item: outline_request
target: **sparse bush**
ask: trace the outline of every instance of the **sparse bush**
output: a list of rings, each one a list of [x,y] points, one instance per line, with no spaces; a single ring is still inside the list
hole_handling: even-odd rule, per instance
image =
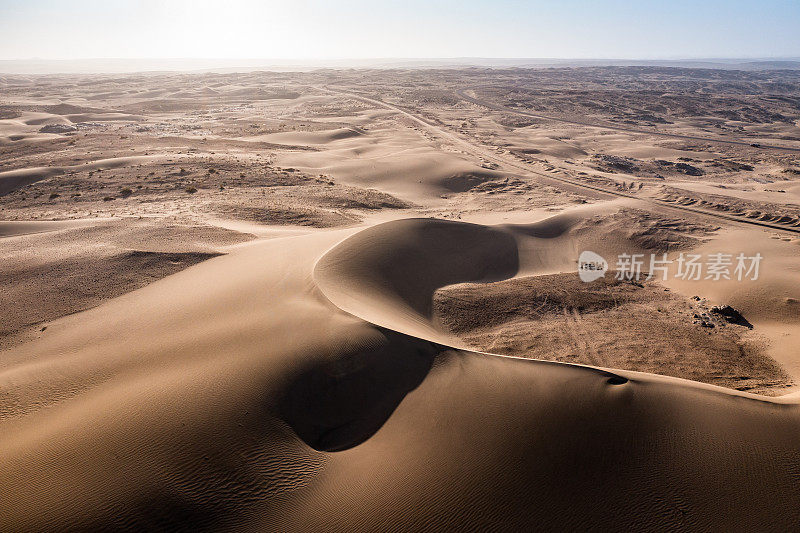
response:
[[[59,197],[61,195],[55,192],[50,194],[49,199],[52,200]]]
[[[133,194],[133,191],[129,188],[126,187],[126,188],[121,189],[120,194],[123,198],[126,198]]]
[[[103,198],[103,201],[106,202],[110,201],[115,200],[115,197],[109,196],[107,196]]]
[[[191,186],[185,188],[185,192],[190,193],[188,194],[193,194],[197,192],[197,190],[195,187]]]

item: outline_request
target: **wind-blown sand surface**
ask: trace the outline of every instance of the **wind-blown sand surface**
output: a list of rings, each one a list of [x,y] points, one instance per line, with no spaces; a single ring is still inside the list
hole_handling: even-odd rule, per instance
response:
[[[422,219],[391,222],[355,233],[347,231],[266,241],[209,261],[79,315],[58,321],[0,374],[4,391],[1,506],[3,529],[92,528],[175,526],[346,530],[504,528],[713,528],[758,529],[766,522],[778,529],[791,529],[799,518],[800,408],[793,398],[768,399],[673,378],[493,356],[448,348],[450,337],[437,331],[430,318],[432,291],[448,283],[504,279],[518,272],[520,248],[514,230]],[[523,229],[544,245],[562,236],[556,220]],[[363,290],[355,298],[347,287],[356,281]]]
[[[524,89],[529,72],[411,71],[0,79],[9,94],[0,104],[0,281],[0,531],[130,530],[261,531],[795,530],[800,522],[800,306],[800,250],[792,198],[798,159],[777,149],[689,142],[686,137],[707,137],[705,120],[721,114],[719,137],[742,135],[795,147],[790,101],[761,97],[773,78],[723,80],[704,72],[598,73],[596,69],[541,71],[542,95]],[[763,253],[759,280],[669,280],[580,282],[576,259],[586,249],[610,259],[622,253]],[[540,121],[457,98],[463,88],[506,105],[532,101],[543,116],[562,106],[579,114],[585,102],[602,101],[605,122],[668,120],[674,139],[592,125]],[[666,107],[643,112],[653,84],[676,91]],[[720,83],[751,91],[710,103],[698,96]],[[711,309],[727,303],[743,317],[732,323]],[[587,91],[565,101],[560,84],[572,81]],[[618,95],[594,78],[603,75],[624,81]],[[746,100],[754,117],[730,117],[731,108]],[[45,125],[75,126],[64,133],[39,132]],[[436,86],[412,89],[422,79]]]

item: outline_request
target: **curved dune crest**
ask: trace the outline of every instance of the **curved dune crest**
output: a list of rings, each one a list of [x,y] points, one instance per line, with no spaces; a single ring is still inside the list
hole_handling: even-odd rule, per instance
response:
[[[576,220],[560,217],[527,227],[492,227],[431,219],[397,220],[359,231],[348,229],[256,243],[188,269],[91,310],[56,322],[41,339],[0,356],[0,530],[127,529],[176,528],[202,530],[408,530],[763,529],[791,530],[800,519],[800,410],[797,395],[770,399],[673,378],[495,356],[451,348],[458,343],[440,331],[431,316],[431,293],[447,283],[508,279],[521,271],[553,268],[548,255],[576,238]]]
[[[433,291],[443,286],[464,281],[490,281],[508,278],[516,274],[519,264],[516,241],[509,233],[479,225],[432,219],[405,219],[371,227],[347,239],[320,258],[314,269],[316,282],[325,294],[337,307],[369,322],[408,334],[452,345],[459,342],[434,328],[431,321]]]
[[[334,141],[359,137],[365,133],[357,127],[346,127],[329,130],[302,132],[287,131],[256,136],[248,139],[249,140],[265,141],[277,144],[296,145],[323,145]]]

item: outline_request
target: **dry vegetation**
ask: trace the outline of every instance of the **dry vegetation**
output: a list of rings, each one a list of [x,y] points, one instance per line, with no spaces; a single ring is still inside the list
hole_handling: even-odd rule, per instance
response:
[[[613,368],[621,368],[678,377],[763,394],[781,394],[792,381],[777,364],[764,354],[763,341],[751,335],[750,326],[733,322],[703,300],[677,296],[654,281],[617,281],[610,272],[607,278],[585,284],[573,274],[559,274],[523,278],[490,284],[462,284],[439,289],[434,300],[437,318],[443,325],[479,350],[500,354]]]

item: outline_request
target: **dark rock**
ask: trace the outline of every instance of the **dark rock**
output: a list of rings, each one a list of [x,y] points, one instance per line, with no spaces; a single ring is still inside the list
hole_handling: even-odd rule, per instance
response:
[[[44,133],[50,133],[61,134],[73,132],[77,131],[77,127],[72,125],[58,124],[49,124],[51,125],[46,125],[39,129],[39,132]]]
[[[743,317],[739,311],[728,305],[721,306],[715,306],[711,308],[711,313],[718,315],[724,318],[727,322],[748,327],[749,329],[753,329],[753,325]]]
[[[682,162],[675,165],[675,169],[685,174],[693,176],[700,176],[704,174],[702,170],[694,166]]]

